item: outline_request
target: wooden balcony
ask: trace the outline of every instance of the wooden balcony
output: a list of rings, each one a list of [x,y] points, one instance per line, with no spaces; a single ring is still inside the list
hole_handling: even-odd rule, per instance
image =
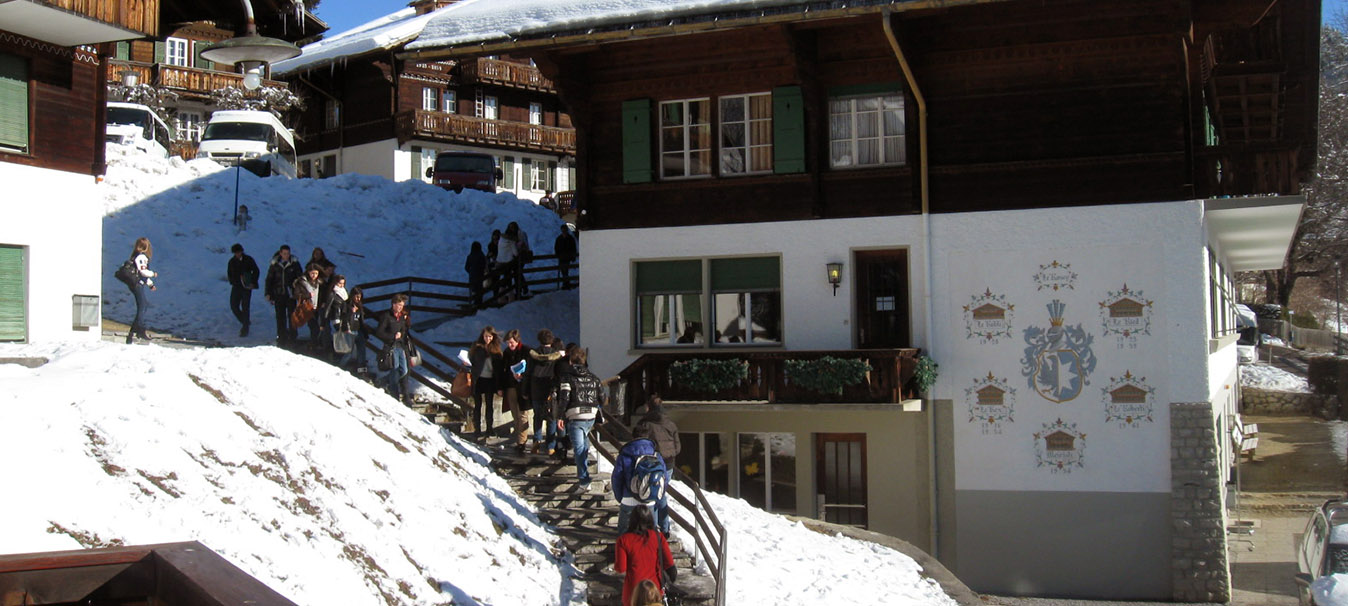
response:
[[[208,99],[213,90],[230,87],[243,89],[243,74],[237,73],[171,65],[162,63],[154,64],[113,59],[108,61],[107,78],[109,82],[121,82],[121,72],[130,70],[137,73],[141,82],[169,89],[189,98]],[[286,88],[286,83],[278,80],[264,79],[262,85],[279,88]]]
[[[1195,182],[1197,196],[1205,198],[1213,198],[1227,196],[1277,195],[1295,195],[1300,193],[1302,167],[1299,166],[1298,157],[1299,148],[1289,145],[1227,145],[1201,148],[1195,152],[1196,177]]]
[[[124,32],[135,32],[145,36],[158,35],[160,2],[156,0],[143,0],[132,2],[121,0],[29,0],[15,3],[0,2],[0,23],[5,23],[5,29],[24,35],[66,46],[130,39]]]
[[[919,397],[912,382],[920,350],[915,348],[873,350],[728,352],[691,351],[686,353],[654,353],[644,355],[619,373],[624,411],[628,414],[643,403],[650,394],[657,393],[667,402],[711,402],[773,405],[780,404],[874,403],[895,404]],[[817,359],[826,356],[847,359],[862,359],[872,367],[863,383],[844,388],[841,394],[823,394],[794,385],[787,379],[785,368],[787,361]],[[715,393],[695,392],[671,382],[669,370],[672,363],[690,359],[744,359],[748,364],[748,377],[738,385]]]
[[[575,129],[551,127],[517,122],[494,120],[428,110],[413,110],[400,113],[396,116],[395,130],[400,143],[413,139],[424,139],[454,143],[474,144],[528,151],[575,154]]]
[[[466,61],[460,65],[460,79],[464,84],[476,83],[498,85],[537,91],[556,92],[552,81],[544,77],[536,67],[487,58],[479,58]]]

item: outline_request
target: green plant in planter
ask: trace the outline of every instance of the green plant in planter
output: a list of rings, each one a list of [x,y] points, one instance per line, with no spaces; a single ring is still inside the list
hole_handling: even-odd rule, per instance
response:
[[[865,381],[871,367],[866,361],[852,358],[847,359],[825,356],[817,359],[807,360],[786,360],[785,365],[785,375],[789,383],[823,394],[841,395],[844,388]]]
[[[670,381],[675,385],[695,392],[712,393],[728,389],[737,385],[748,377],[748,361],[740,359],[688,359],[672,363],[669,368]]]
[[[930,357],[926,355],[920,355],[917,360],[914,377],[913,378],[915,386],[919,394],[927,392],[935,383],[937,379],[939,365]]]

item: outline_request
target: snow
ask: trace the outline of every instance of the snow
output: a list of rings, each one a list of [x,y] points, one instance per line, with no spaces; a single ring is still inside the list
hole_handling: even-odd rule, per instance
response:
[[[620,24],[664,20],[704,14],[803,4],[800,0],[464,0],[436,13],[417,39],[405,47],[411,50],[500,41],[516,37],[595,28]]]
[[[416,37],[435,13],[416,15],[415,9],[409,7],[371,21],[348,31],[325,37],[323,40],[303,46],[301,55],[272,64],[272,74],[277,76],[311,69],[337,61],[359,56],[369,52],[394,48]]]
[[[154,343],[127,346],[113,341],[0,345],[0,358],[43,357],[50,361],[36,368],[0,363],[0,457],[7,461],[6,482],[25,496],[0,503],[0,535],[11,553],[198,540],[300,605],[585,604],[586,588],[568,559],[558,559],[558,539],[489,467],[482,451],[435,426],[367,384],[322,362],[268,346],[271,313],[259,295],[254,297],[254,337],[238,339],[223,277],[230,243],[241,240],[262,265],[277,243],[289,240],[298,253],[317,242],[354,281],[410,274],[459,278],[469,239],[516,220],[533,235],[556,232],[556,215],[508,195],[452,194],[421,184],[350,175],[323,180],[259,179],[246,172],[238,175],[242,201],[250,206],[255,223],[239,235],[231,224],[235,173],[206,161],[156,160],[109,151],[109,175],[99,186],[107,210],[103,261],[108,314],[129,318],[132,309],[125,288],[109,276],[138,234],[150,236],[156,251],[150,267],[162,272],[147,318],[151,329],[202,339],[219,339],[232,347],[177,349]],[[954,604],[912,559],[892,549],[840,536],[826,536],[730,497],[707,495],[729,534],[728,598],[732,604]],[[421,333],[424,339],[467,340],[485,323],[531,331],[546,326],[576,335],[576,291],[563,291],[492,310]],[[550,249],[538,235],[534,249]]]
[[[1240,365],[1240,383],[1242,387],[1250,387],[1264,390],[1301,393],[1310,393],[1310,389],[1306,378],[1265,363],[1256,363]]]

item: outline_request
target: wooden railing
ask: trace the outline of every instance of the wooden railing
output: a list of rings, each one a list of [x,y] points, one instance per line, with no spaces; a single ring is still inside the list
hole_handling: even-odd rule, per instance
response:
[[[427,110],[410,110],[397,114],[395,120],[397,136],[400,142],[416,138],[435,139],[453,142],[505,146],[519,149],[571,153],[575,152],[575,130],[499,120],[494,120]]]
[[[708,501],[698,482],[667,461],[676,482],[670,482],[666,491],[668,498],[683,507],[694,518],[690,520],[671,507],[668,512],[670,519],[693,537],[697,552],[710,571],[715,584],[715,606],[724,606],[726,602],[726,582],[728,549],[727,532]],[[595,426],[593,435],[595,450],[611,464],[616,464],[617,455],[624,444],[632,439],[631,427],[617,420],[619,416],[616,412],[608,409],[605,422]],[[615,389],[621,391],[618,377],[605,382],[610,392],[609,402],[617,401],[620,394],[614,394]]]
[[[460,317],[472,314],[481,307],[498,306],[509,301],[509,293],[502,292],[498,296],[490,292],[483,295],[482,305],[474,308],[472,295],[466,282],[411,276],[405,276],[358,284],[364,293],[364,301],[368,304],[386,301],[399,293],[408,295],[411,299],[406,307],[411,311],[419,311]],[[558,273],[560,266],[555,255],[541,255],[532,257],[532,262],[524,268],[525,281],[530,290],[542,292],[560,289],[577,284],[579,273],[578,265],[574,260],[568,265],[569,271],[567,283],[563,284]]]
[[[479,58],[461,63],[460,76],[463,82],[468,83],[477,82],[502,85],[541,91],[554,91],[555,87],[552,81],[542,76],[541,72],[533,66],[486,58]]]
[[[103,22],[118,25],[134,31],[153,36],[159,33],[159,2],[127,2],[123,0],[43,0],[38,4],[45,4],[62,9],[68,12],[84,15]]]
[[[243,75],[238,73],[179,66],[162,63],[154,64],[113,59],[108,61],[106,76],[109,82],[119,82],[123,71],[133,71],[137,73],[141,82],[207,98],[213,90],[230,87],[242,89]],[[261,82],[267,87],[285,88],[287,83],[277,80],[265,79]]]
[[[630,416],[632,410],[652,394],[658,394],[666,401],[738,401],[768,404],[871,403],[897,403],[917,397],[912,382],[920,349],[912,348],[895,349],[816,351],[752,351],[718,352],[702,350],[676,353],[646,353],[618,374],[624,388],[622,407],[623,414]],[[785,373],[785,361],[818,359],[825,356],[866,361],[871,369],[864,382],[843,388],[841,394],[823,394],[791,384]],[[689,359],[738,359],[748,362],[748,377],[736,386],[714,393],[695,392],[671,382],[669,369],[674,362]]]
[[[1298,149],[1288,146],[1247,146],[1231,145],[1199,148],[1195,153],[1197,175],[1195,181],[1198,197],[1240,196],[1276,194],[1281,195],[1294,195],[1300,193]]]

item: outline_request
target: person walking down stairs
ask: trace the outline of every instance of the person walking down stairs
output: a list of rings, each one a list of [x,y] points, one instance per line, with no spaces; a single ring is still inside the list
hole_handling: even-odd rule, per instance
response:
[[[577,347],[569,360],[569,364],[562,367],[556,398],[553,405],[553,415],[559,433],[565,431],[572,445],[579,484],[582,491],[590,491],[591,477],[588,467],[589,444],[588,435],[599,417],[606,396],[601,380],[588,369],[588,350]]]

